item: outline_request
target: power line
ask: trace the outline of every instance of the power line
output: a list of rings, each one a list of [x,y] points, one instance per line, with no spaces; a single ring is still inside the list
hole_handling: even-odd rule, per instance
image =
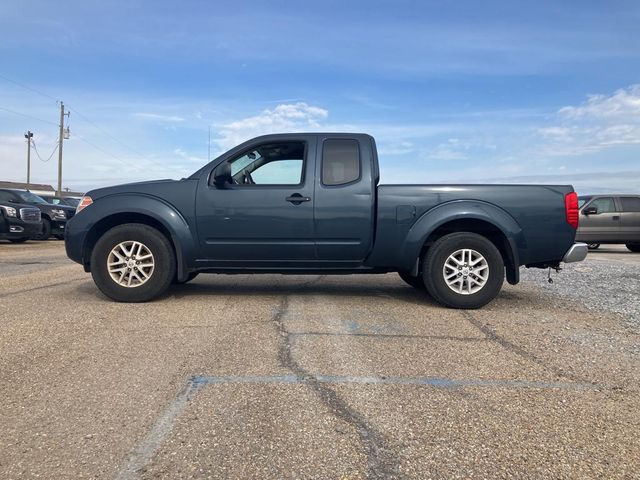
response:
[[[74,138],[76,138],[87,144],[92,147],[102,152],[123,163],[123,164],[130,165],[129,163],[117,156],[92,143],[87,140],[81,136],[77,135],[76,134]]]
[[[47,120],[46,120],[27,114],[13,110],[4,107],[0,107],[0,111],[1,110],[14,114],[35,120],[52,125],[57,126],[59,125],[55,123]]]
[[[38,151],[34,140],[32,139],[31,138],[31,143],[37,156],[41,161],[45,163],[51,160],[51,159],[58,148],[58,144],[56,141],[56,145],[55,145],[53,150],[46,160],[42,158]]]
[[[69,108],[72,112],[80,117],[85,121],[100,131],[105,135],[129,150],[138,155],[145,157],[145,155],[120,140],[114,136],[106,130],[88,118],[77,110],[73,108]]]
[[[32,92],[53,100],[57,102],[58,100],[50,95],[28,86],[22,83],[15,80],[9,78],[2,74],[0,74],[0,78],[1,78],[20,87]]]
[[[68,108],[75,114],[101,132],[112,140],[149,162],[159,167],[164,168],[165,166],[153,160],[146,155],[122,141],[84,115],[76,109]],[[0,74],[1,78],[22,88],[29,91],[55,101],[56,103],[60,103],[56,98],[39,90]],[[129,164],[117,156],[79,136],[77,136],[78,139],[113,158],[122,162],[128,165]],[[4,111],[36,120],[55,126],[60,126],[53,122],[2,107],[0,107]],[[36,155],[42,160],[39,154]]]

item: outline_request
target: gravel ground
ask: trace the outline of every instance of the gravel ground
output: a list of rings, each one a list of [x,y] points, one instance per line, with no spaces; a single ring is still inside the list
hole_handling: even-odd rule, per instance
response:
[[[569,264],[558,274],[552,270],[553,284],[547,282],[548,274],[547,270],[521,268],[521,279],[525,285],[537,288],[555,297],[564,298],[580,304],[590,310],[602,312],[612,312],[622,315],[625,322],[635,329],[640,331],[640,265],[634,261],[624,261],[607,257],[601,252],[591,252],[586,261],[574,264]],[[640,255],[620,251],[628,257],[634,259]],[[609,249],[616,252],[621,249]]]

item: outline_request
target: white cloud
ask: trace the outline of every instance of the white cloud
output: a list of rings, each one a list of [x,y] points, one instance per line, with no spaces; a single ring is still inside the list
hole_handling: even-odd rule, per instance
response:
[[[184,122],[185,119],[181,117],[173,115],[164,115],[152,113],[142,112],[132,113],[132,116],[143,119],[152,120],[163,122]]]
[[[640,144],[640,85],[633,85],[625,89],[620,89],[609,95],[598,94],[588,96],[587,101],[577,106],[566,106],[558,110],[555,119],[556,125],[539,128],[538,132],[547,142],[543,151],[547,155],[580,155],[597,151],[612,147]]]
[[[309,131],[322,128],[322,123],[328,116],[328,110],[310,105],[304,102],[298,102],[291,104],[280,104],[272,109],[266,109],[258,115],[231,122],[218,127],[219,138],[215,139],[215,143],[222,151],[230,148],[256,136],[272,133]]]
[[[608,96],[603,94],[589,95],[587,100],[583,105],[577,106],[567,106],[560,109],[558,113],[563,117],[571,119],[611,119],[615,118],[625,120],[640,115],[640,85],[633,85],[625,89],[620,89]]]

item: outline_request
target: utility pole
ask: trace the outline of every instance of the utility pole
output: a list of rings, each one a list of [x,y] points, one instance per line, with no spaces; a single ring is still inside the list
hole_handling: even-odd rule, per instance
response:
[[[64,115],[69,116],[70,112],[65,113],[64,108],[64,103],[60,101],[60,114],[59,135],[58,158],[58,172],[57,195],[62,197],[62,165],[63,145],[63,141],[65,136],[64,125]]]
[[[33,132],[29,131],[24,135],[27,140],[27,190],[30,190],[30,154],[31,140],[33,136]]]

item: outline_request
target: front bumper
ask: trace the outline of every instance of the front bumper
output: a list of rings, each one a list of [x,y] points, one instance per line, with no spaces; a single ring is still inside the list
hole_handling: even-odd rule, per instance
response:
[[[576,242],[570,248],[563,257],[562,261],[566,263],[570,263],[582,261],[586,258],[588,252],[588,248],[586,243]]]
[[[18,239],[26,237],[33,238],[42,232],[42,222],[26,222],[20,219],[12,218],[5,218],[5,220],[0,227],[0,238],[9,239]]]
[[[51,223],[51,234],[54,235],[64,235],[65,230],[66,226],[66,220],[61,221],[59,220],[52,220]]]

